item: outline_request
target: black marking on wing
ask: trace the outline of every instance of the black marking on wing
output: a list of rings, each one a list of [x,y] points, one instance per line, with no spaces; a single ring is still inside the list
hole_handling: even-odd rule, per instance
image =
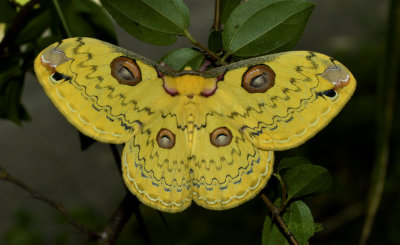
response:
[[[66,81],[71,80],[71,77],[58,72],[56,72],[51,75],[54,80],[57,81],[64,80]]]
[[[316,92],[317,96],[320,96],[325,99],[325,96],[331,98],[335,97],[337,93],[336,93],[335,89],[328,89],[328,90]]]
[[[132,104],[134,107],[125,110],[133,110],[139,112],[147,112],[148,116],[155,113],[151,109],[147,107],[142,108],[138,107],[138,101],[133,99],[126,101],[126,96],[121,93],[114,95],[112,95],[115,90],[114,86],[101,86],[102,81],[103,83],[104,78],[100,76],[90,76],[98,70],[98,65],[85,65],[84,63],[89,60],[93,58],[93,54],[89,52],[81,52],[78,50],[86,44],[81,38],[76,38],[77,46],[73,48],[72,52],[76,55],[86,55],[87,59],[82,61],[76,65],[81,68],[87,68],[91,71],[84,77],[89,80],[97,79],[98,83],[94,86],[99,90],[106,90],[99,93],[103,96],[107,96],[111,99],[119,99],[121,106],[125,108]],[[79,75],[72,68],[76,63],[75,59],[71,58],[73,60],[70,64],[70,70],[74,75],[74,79],[70,78],[73,82],[74,87],[82,91],[82,95],[88,100],[92,102],[94,106],[98,110],[103,110],[107,113],[110,118],[121,121],[121,125],[127,130],[131,130],[133,128],[127,124],[133,124],[138,120],[127,120],[125,113],[115,114],[117,115],[112,114],[112,107],[109,105],[101,105],[98,103],[99,95],[92,95],[88,93],[85,85],[76,82],[76,77]]]
[[[316,85],[310,88],[310,96],[306,98],[300,100],[299,106],[295,107],[288,107],[286,110],[286,115],[281,116],[277,115],[273,116],[271,123],[266,123],[259,121],[255,127],[247,127],[251,130],[257,130],[251,134],[258,135],[262,133],[264,129],[268,128],[268,130],[276,130],[278,126],[277,123],[283,121],[290,122],[293,118],[294,113],[303,111],[309,103],[313,103],[318,97],[316,90],[320,83],[317,73],[315,76],[317,81]],[[290,89],[281,91],[285,94],[290,91],[299,92],[303,90],[295,83],[303,82],[307,82],[311,81],[310,77],[302,73],[306,69],[310,69],[315,70],[319,67],[317,63],[312,59],[316,57],[314,52],[309,52],[309,55],[306,56],[306,60],[310,62],[310,66],[297,66],[294,68],[296,72],[304,77],[304,79],[297,79],[291,78],[290,81],[291,84],[297,87],[297,89],[291,90]],[[237,112],[232,112],[228,117],[233,119],[236,117],[240,117],[245,118],[250,116],[250,112],[254,112],[258,114],[262,114],[266,110],[271,108],[275,108],[278,100],[287,100],[287,97],[282,98],[277,96],[275,96],[269,99],[274,103],[272,105],[268,105],[265,103],[259,103],[257,108],[251,107],[247,107],[245,113],[241,114]]]

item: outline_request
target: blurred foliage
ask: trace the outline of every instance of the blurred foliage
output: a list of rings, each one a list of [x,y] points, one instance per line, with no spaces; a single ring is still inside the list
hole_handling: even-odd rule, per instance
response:
[[[33,60],[40,51],[51,44],[66,37],[66,27],[62,22],[62,17],[58,11],[52,0],[12,1],[2,0],[0,3],[0,22],[5,25],[4,35],[0,45],[0,63],[3,64],[0,69],[0,118],[6,118],[20,125],[21,121],[29,119],[28,114],[20,102],[21,95],[24,83],[26,73],[32,71]],[[77,36],[84,36],[95,37],[112,43],[116,43],[115,31],[114,31],[111,20],[102,7],[89,0],[77,0],[75,1],[60,1],[61,6],[70,30],[72,35]]]
[[[18,245],[25,244],[38,245],[43,244],[43,234],[35,219],[32,214],[24,210],[18,210],[15,214],[15,218],[14,222],[9,229],[3,232],[1,239],[2,243],[9,245]]]
[[[266,189],[268,195],[279,206],[283,204],[287,211],[282,215],[301,243],[306,245],[311,236],[311,244],[357,244],[363,224],[362,215],[374,159],[376,133],[380,121],[375,122],[375,112],[383,109],[376,101],[376,92],[379,84],[378,75],[384,64],[383,34],[372,32],[365,36],[353,38],[357,44],[351,49],[344,45],[328,54],[339,60],[350,69],[358,81],[358,89],[351,101],[331,124],[305,145],[295,149],[277,153],[275,162],[280,162]],[[33,0],[24,2],[0,0],[0,21],[5,27],[5,36],[0,46],[0,117],[19,123],[30,118],[20,101],[26,72],[32,71],[32,62],[37,53],[50,44],[69,36],[88,36],[115,43],[116,39],[111,20],[105,9],[122,28],[140,40],[156,45],[171,45],[181,35],[196,43],[188,30],[190,22],[188,9],[182,0],[167,0],[165,9],[151,0],[120,1],[102,0],[103,8],[89,0],[54,1],[50,0]],[[279,51],[290,50],[297,43],[314,8],[314,3],[300,0],[252,0],[241,4],[239,0],[221,0],[221,22],[224,26],[223,30],[211,30],[207,47],[225,61],[229,61]],[[283,236],[271,219],[262,201],[257,199],[231,210],[213,212],[195,206],[180,214],[164,214],[168,227],[163,222],[155,211],[145,206],[142,210],[153,244],[258,244],[273,240],[275,244],[285,244]],[[369,244],[399,244],[400,197],[399,192],[400,165],[398,107],[395,102],[393,132],[390,136],[390,146],[394,149],[389,156],[388,174],[382,203],[375,221]],[[53,237],[43,237],[46,232],[32,214],[25,211],[18,211],[8,229],[0,232],[1,242],[5,244],[73,244],[77,241],[86,242],[85,237],[72,237],[70,230],[61,225]],[[169,52],[161,60],[177,71],[189,66],[197,70],[209,55],[196,49],[184,48]],[[135,218],[131,218],[116,244],[141,244],[145,243]],[[73,216],[94,229],[101,229],[105,221],[89,206],[72,212]],[[286,156],[304,155],[323,166],[312,165],[307,159]],[[82,147],[87,148],[92,142],[83,140]],[[333,188],[326,194],[315,196],[329,189],[333,181]],[[57,225],[66,221],[54,220]],[[332,178],[327,169],[332,172]]]

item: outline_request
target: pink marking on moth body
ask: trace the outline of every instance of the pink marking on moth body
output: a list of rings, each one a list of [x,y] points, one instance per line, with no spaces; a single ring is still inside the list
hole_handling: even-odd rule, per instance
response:
[[[202,95],[206,97],[210,96],[214,94],[217,88],[216,84],[215,84],[214,88],[207,89],[203,89],[201,93]]]
[[[224,74],[220,74],[217,78],[215,82],[215,84],[213,88],[205,89],[204,88],[201,94],[206,97],[208,97],[212,95],[216,92],[217,88],[217,83],[223,80],[224,78]]]
[[[172,96],[174,96],[178,94],[179,93],[175,88],[169,87],[168,86],[165,82],[164,80],[163,86],[166,92]]]

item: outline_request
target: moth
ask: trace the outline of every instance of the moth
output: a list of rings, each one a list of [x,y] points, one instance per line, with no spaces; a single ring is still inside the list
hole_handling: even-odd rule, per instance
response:
[[[128,189],[143,203],[158,210],[169,212],[179,212],[188,207],[192,201],[208,209],[220,210],[232,208],[243,203],[257,195],[265,186],[273,171],[274,151],[284,150],[298,146],[313,136],[330,122],[338,113],[351,97],[356,87],[356,80],[347,68],[335,60],[322,54],[308,51],[292,51],[254,58],[200,72],[188,70],[176,72],[132,52],[99,40],[88,38],[72,38],[60,41],[43,50],[35,60],[35,72],[46,93],[66,119],[83,133],[99,141],[116,144],[125,144],[121,163],[123,178]]]

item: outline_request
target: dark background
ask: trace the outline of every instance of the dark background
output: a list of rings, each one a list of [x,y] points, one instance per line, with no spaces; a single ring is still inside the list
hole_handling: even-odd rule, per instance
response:
[[[339,60],[351,70],[358,82],[357,90],[347,106],[326,128],[304,145],[296,149],[277,153],[277,161],[285,156],[302,156],[328,169],[333,175],[333,188],[324,195],[307,198],[316,222],[322,223],[324,230],[311,239],[310,244],[357,244],[361,233],[368,190],[375,157],[375,142],[377,122],[375,112],[384,109],[378,107],[376,94],[379,71],[381,70],[388,8],[388,1],[358,0],[315,0],[316,7],[295,50],[311,50],[327,54]],[[80,150],[78,133],[54,107],[33,75],[29,75],[23,93],[22,101],[32,118],[31,122],[26,122],[20,127],[8,121],[0,120],[0,162],[9,172],[54,200],[58,200],[69,212],[89,226],[100,231],[125,194],[122,179],[107,145],[97,143],[84,152]],[[141,210],[153,244],[260,244],[262,228],[267,209],[261,199],[257,197],[253,200],[229,211],[210,211],[193,205],[184,212],[176,214],[164,214],[168,227],[164,225],[158,213],[154,210],[142,205]],[[11,235],[29,236],[37,244],[86,244],[86,237],[77,234],[73,227],[66,223],[55,210],[41,202],[30,198],[28,194],[9,183],[0,182],[0,245]],[[387,180],[382,202],[371,236],[370,244],[400,244],[400,208],[399,188],[400,166],[396,149],[396,135],[393,135]],[[191,16],[190,29],[196,39],[205,44],[213,21],[214,0],[187,0]],[[173,46],[157,47],[138,41],[117,26],[119,45],[156,61],[168,51],[181,47],[190,46],[188,41],[182,39]],[[144,242],[137,226],[136,218],[134,216],[123,232],[118,244],[140,244]]]

